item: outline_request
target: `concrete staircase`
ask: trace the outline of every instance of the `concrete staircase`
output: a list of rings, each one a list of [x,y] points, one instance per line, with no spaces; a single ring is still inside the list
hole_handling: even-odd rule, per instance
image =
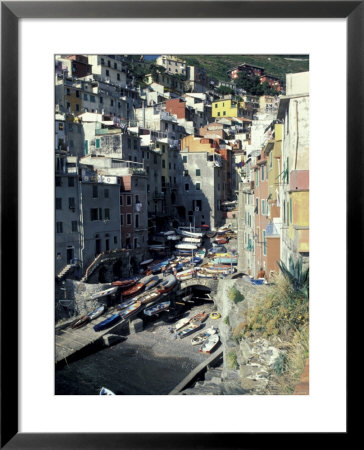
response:
[[[69,273],[73,266],[71,264],[67,264],[57,275],[57,279],[60,281],[65,278],[68,273],[69,275]]]

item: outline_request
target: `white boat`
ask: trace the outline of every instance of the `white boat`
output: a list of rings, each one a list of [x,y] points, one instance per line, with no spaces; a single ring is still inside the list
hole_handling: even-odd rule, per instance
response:
[[[179,235],[168,235],[167,238],[167,240],[180,240],[181,238],[181,236]]]
[[[204,236],[204,233],[195,231],[192,231],[192,227],[191,229],[187,227],[180,227],[175,231],[180,234],[184,236],[190,237],[201,238]]]
[[[205,353],[210,354],[219,342],[219,337],[217,334],[213,334],[207,339],[201,347],[200,350],[201,353]]]
[[[175,330],[177,331],[179,330],[189,323],[190,319],[191,318],[185,317],[187,318],[183,318],[176,322],[175,326]]]
[[[167,232],[163,232],[161,233],[165,236],[169,236],[175,234],[175,231],[165,231]]]
[[[211,279],[215,277],[217,275],[214,273],[208,272],[207,273],[205,269],[200,269],[197,273],[197,277],[202,278],[211,278]]]
[[[149,260],[142,261],[140,264],[141,266],[144,265],[151,264],[149,263],[153,262],[153,259],[147,259]]]
[[[190,243],[180,243],[182,244],[177,244],[175,247],[179,249],[190,250],[197,250],[198,247],[194,244]]]
[[[116,292],[118,289],[117,285],[116,287],[114,287],[107,289],[103,291],[98,292],[90,296],[90,297],[92,300],[103,297],[116,293]]]
[[[200,322],[199,322],[195,321],[197,322],[192,322],[190,323],[186,326],[181,329],[177,334],[180,339],[181,337],[181,339],[194,332],[201,328],[204,325]]]
[[[201,344],[208,339],[208,338],[216,333],[216,329],[213,327],[211,327],[200,333],[193,338],[191,340],[192,345],[199,345]]]
[[[192,269],[188,269],[183,271],[176,274],[176,278],[180,280],[187,280],[192,278],[195,272],[195,270],[193,267]]]
[[[192,243],[201,244],[201,240],[200,238],[186,237],[185,237],[181,240],[184,242]]]
[[[105,312],[106,308],[104,305],[102,305],[96,309],[88,314],[89,320],[93,320],[97,318],[103,314]]]
[[[99,393],[99,395],[116,395],[116,394],[112,392],[112,391],[104,387],[102,387]]]

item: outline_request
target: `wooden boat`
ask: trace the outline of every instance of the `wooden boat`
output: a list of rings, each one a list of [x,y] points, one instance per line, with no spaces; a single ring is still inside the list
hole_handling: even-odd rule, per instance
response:
[[[191,322],[186,326],[181,329],[177,334],[177,336],[181,339],[185,337],[202,328],[203,324],[199,322],[195,321]]]
[[[187,318],[183,318],[176,322],[175,326],[175,330],[177,331],[184,327],[186,325],[190,322],[190,318],[186,317]]]
[[[260,285],[264,284],[264,280],[265,282],[264,278],[260,278],[256,279],[252,279],[250,280],[252,284],[256,285]]]
[[[155,245],[150,245],[147,247],[151,250],[164,250],[165,248],[165,246],[164,245],[160,245],[154,244]]]
[[[227,247],[221,246],[214,246],[210,249],[209,250],[209,254],[216,256],[219,254],[221,254],[225,255],[227,253],[226,248]]]
[[[115,293],[118,289],[118,287],[116,286],[96,293],[90,296],[91,299],[94,300],[98,298],[104,297]]]
[[[191,279],[194,275],[195,273],[195,269],[193,268],[182,271],[176,274],[176,278],[180,280],[186,280]]]
[[[119,313],[115,314],[114,314],[103,321],[97,324],[93,327],[96,332],[99,331],[103,330],[117,323],[121,318]]]
[[[215,237],[217,233],[216,231],[210,231],[206,233],[206,237],[210,238],[210,239]]]
[[[184,237],[182,238],[182,242],[190,243],[201,244],[201,240],[200,238]]]
[[[95,309],[95,310],[88,314],[90,321],[95,319],[102,315],[106,309],[107,308],[103,305],[101,305],[101,306]]]
[[[216,328],[215,330],[214,326],[203,331],[191,339],[191,344],[194,345],[199,345],[201,344],[211,336],[216,333]]]
[[[134,296],[141,292],[144,288],[144,283],[137,283],[136,285],[127,290],[122,293],[122,297],[126,299],[126,298]]]
[[[224,238],[220,239],[216,239],[216,243],[220,245],[225,244],[229,243],[228,242],[228,239]]]
[[[196,314],[192,318],[191,316],[190,322],[199,322],[203,323],[208,317],[208,314],[204,312]]]
[[[125,290],[132,287],[133,286],[137,283],[137,278],[133,278],[133,279],[115,281],[111,283],[113,285],[111,286],[116,286],[120,288],[121,290]]]
[[[99,395],[116,395],[115,393],[108,389],[104,387],[103,386],[100,390]]]
[[[124,309],[119,314],[122,319],[126,319],[127,318],[134,313],[141,307],[141,302],[139,301],[137,301],[135,302]]]
[[[136,300],[136,298],[134,297],[130,299],[125,301],[120,304],[115,306],[116,309],[121,311],[133,304]]]
[[[177,230],[177,232],[183,236],[195,238],[202,238],[204,235],[204,233],[200,232],[195,232],[184,230]]]
[[[171,231],[166,231],[161,233],[165,236],[174,235],[175,233],[175,231],[173,230],[169,230]]]
[[[176,240],[180,240],[182,237],[179,235],[168,235],[167,238],[167,240],[171,240],[175,241]]]
[[[202,278],[212,278],[216,277],[216,274],[214,273],[208,272],[204,269],[197,271],[197,277]]]
[[[224,265],[216,265],[214,266],[208,267],[204,270],[206,270],[206,272],[219,275],[224,274],[231,274],[235,272],[236,270],[235,268],[230,266]]]
[[[157,288],[158,292],[163,293],[169,292],[176,285],[177,281],[176,277],[174,275],[170,275],[164,279],[161,283],[159,287]]]
[[[163,267],[168,265],[171,261],[171,259],[165,259],[167,260],[163,260],[151,266],[148,266],[148,269],[152,270],[153,273],[158,273],[162,268]]]
[[[190,243],[182,243],[180,244],[176,244],[176,246],[174,246],[178,249],[187,250],[197,250],[197,245]]]
[[[145,260],[140,263],[140,266],[142,266],[150,264],[152,261],[153,263],[153,259],[147,259],[149,260]]]
[[[88,315],[84,315],[73,324],[71,326],[72,329],[79,328],[87,324],[90,320],[89,316]]]
[[[154,287],[155,286],[159,283],[160,279],[158,276],[153,276],[145,285],[145,291],[147,291]]]
[[[155,314],[157,314],[165,310],[169,307],[171,302],[170,301],[166,301],[154,305],[151,307],[144,310],[144,314],[151,316]]]
[[[204,342],[200,349],[200,352],[203,353],[210,354],[219,342],[219,337],[217,334],[213,334]]]
[[[141,302],[141,304],[148,304],[153,302],[157,300],[161,295],[161,293],[156,290],[152,290],[154,291],[146,292],[137,297],[137,300]]]
[[[219,257],[218,257],[213,260],[213,264],[230,264],[237,265],[238,263],[238,258]]]

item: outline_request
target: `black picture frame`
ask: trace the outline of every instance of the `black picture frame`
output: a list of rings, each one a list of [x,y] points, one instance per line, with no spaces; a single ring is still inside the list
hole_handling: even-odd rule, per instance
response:
[[[33,433],[18,433],[18,324],[7,319],[18,316],[17,292],[18,280],[18,71],[18,23],[20,18],[113,18],[117,17],[132,18],[278,18],[347,18],[347,72],[348,76],[347,101],[347,252],[352,255],[362,250],[363,185],[361,181],[363,138],[363,112],[364,48],[363,44],[364,22],[364,1],[190,1],[187,7],[185,1],[170,1],[167,8],[164,1],[144,1],[88,2],[87,9],[84,2],[40,1],[14,2],[1,2],[1,280],[1,448],[12,449],[148,449],[197,449],[260,448],[264,439],[271,446],[279,439],[280,447],[284,447],[290,442],[295,446],[291,434],[219,433],[72,433],[65,434]],[[347,300],[350,286],[355,286],[354,276],[357,272],[347,270]],[[326,437],[314,434],[315,444],[327,442]],[[340,433],[334,438],[337,442],[349,436],[349,430],[345,433]],[[313,437],[309,432],[300,436],[300,444]],[[11,302],[7,299],[9,285],[12,289]],[[360,274],[363,265],[361,261],[357,260]]]

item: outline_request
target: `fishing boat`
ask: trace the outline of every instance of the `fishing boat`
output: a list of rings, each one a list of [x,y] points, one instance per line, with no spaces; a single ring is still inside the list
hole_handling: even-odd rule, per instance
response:
[[[160,234],[163,234],[165,236],[174,235],[175,233],[175,231],[174,230],[170,230],[168,231],[163,232]]]
[[[103,305],[101,305],[101,306],[95,309],[95,310],[88,314],[89,319],[90,321],[95,319],[102,315],[106,309],[107,308]]]
[[[93,300],[110,295],[116,293],[116,292],[118,289],[118,287],[116,286],[96,293],[90,296],[91,299]]]
[[[149,260],[145,260],[140,263],[140,266],[142,266],[150,264],[152,261],[153,263],[153,259],[147,259]]]
[[[190,323],[189,324],[181,329],[177,334],[177,336],[181,339],[193,333],[201,328],[202,328],[203,324],[199,322],[195,321]]]
[[[199,345],[201,344],[211,336],[215,334],[216,332],[216,328],[215,330],[214,326],[203,331],[191,339],[191,344],[194,345]]]
[[[191,300],[193,296],[193,294],[190,294],[182,298],[182,302],[187,302],[191,301]]]
[[[204,269],[200,269],[197,273],[197,277],[202,278],[208,278],[212,279],[216,277],[216,274],[211,272],[208,272]]]
[[[236,258],[230,257],[218,257],[213,260],[213,264],[230,264],[237,265],[238,263],[238,259]]]
[[[170,301],[166,301],[154,305],[151,307],[144,310],[144,314],[151,316],[155,314],[157,314],[167,309],[170,305]]]
[[[126,319],[127,318],[134,313],[141,307],[141,302],[139,301],[137,301],[135,302],[124,309],[119,313],[119,314],[122,319]]]
[[[164,250],[165,248],[165,246],[164,245],[160,245],[154,244],[156,245],[150,245],[147,247],[151,250],[155,251]]]
[[[141,292],[144,288],[144,283],[137,283],[136,285],[127,290],[122,293],[122,297],[126,299],[126,298],[135,296],[136,295]]]
[[[205,235],[203,234],[205,233],[193,231],[188,229],[184,229],[178,228],[177,231],[177,233],[183,236],[195,238],[201,238]]]
[[[116,286],[120,288],[121,290],[125,290],[132,287],[133,286],[137,283],[137,278],[131,278],[133,279],[121,280],[117,280],[111,283],[113,285],[111,286]]]
[[[252,284],[256,285],[260,285],[264,284],[264,280],[265,282],[264,278],[260,278],[256,279],[252,279],[250,280]]]
[[[115,393],[108,389],[104,387],[103,386],[100,390],[99,395],[116,395]]]
[[[204,312],[196,314],[192,318],[191,316],[190,322],[199,322],[203,323],[208,317],[208,314]]]
[[[156,301],[161,295],[161,293],[156,290],[152,290],[154,291],[146,292],[137,297],[137,300],[141,302],[143,305],[151,303]]]
[[[169,292],[176,285],[177,281],[176,277],[174,275],[170,275],[164,279],[161,283],[159,287],[157,288],[158,292],[163,293]]]
[[[202,346],[201,345],[200,352],[203,353],[210,354],[219,342],[219,337],[217,334],[213,334],[207,339],[205,341]]]
[[[154,287],[158,284],[160,280],[158,276],[153,276],[145,285],[145,291],[147,291]]]
[[[167,236],[167,240],[171,240],[176,241],[174,240],[179,240],[183,237],[179,235],[175,235],[175,234],[173,235],[169,235]]]
[[[79,328],[87,324],[90,320],[89,316],[88,315],[84,315],[73,324],[71,326],[72,329]]]
[[[177,331],[184,327],[186,325],[190,322],[190,318],[186,317],[187,318],[183,318],[176,322],[175,326],[175,330]]]
[[[226,247],[222,246],[216,246],[209,249],[208,257],[209,256],[217,256],[218,253],[226,254]]]
[[[159,272],[162,268],[162,267],[166,266],[170,263],[171,259],[168,259],[161,261],[151,266],[148,266],[148,269],[152,270],[152,271],[154,274]]]
[[[192,243],[179,243],[181,244],[176,244],[176,246],[174,246],[178,249],[187,250],[197,250],[198,246]]]
[[[123,302],[122,303],[115,306],[116,309],[121,311],[122,310],[126,308],[131,305],[137,300],[136,297],[134,297],[130,299]]]
[[[182,271],[176,274],[176,278],[182,281],[184,281],[190,279],[194,276],[195,272],[195,269],[193,268]]]
[[[215,265],[208,267],[205,268],[206,272],[209,273],[220,275],[223,274],[233,274],[236,270],[235,268],[228,265],[224,265],[222,264],[220,265]]]
[[[229,243],[228,242],[228,239],[224,238],[220,238],[222,239],[216,239],[216,243],[220,245],[225,244]]]
[[[200,238],[187,237],[183,237],[182,240],[182,242],[191,243],[199,244],[200,245],[202,241],[201,240]]]
[[[120,314],[118,313],[116,314],[114,314],[103,321],[97,324],[93,327],[95,331],[100,331],[105,329],[117,323],[121,318]]]

